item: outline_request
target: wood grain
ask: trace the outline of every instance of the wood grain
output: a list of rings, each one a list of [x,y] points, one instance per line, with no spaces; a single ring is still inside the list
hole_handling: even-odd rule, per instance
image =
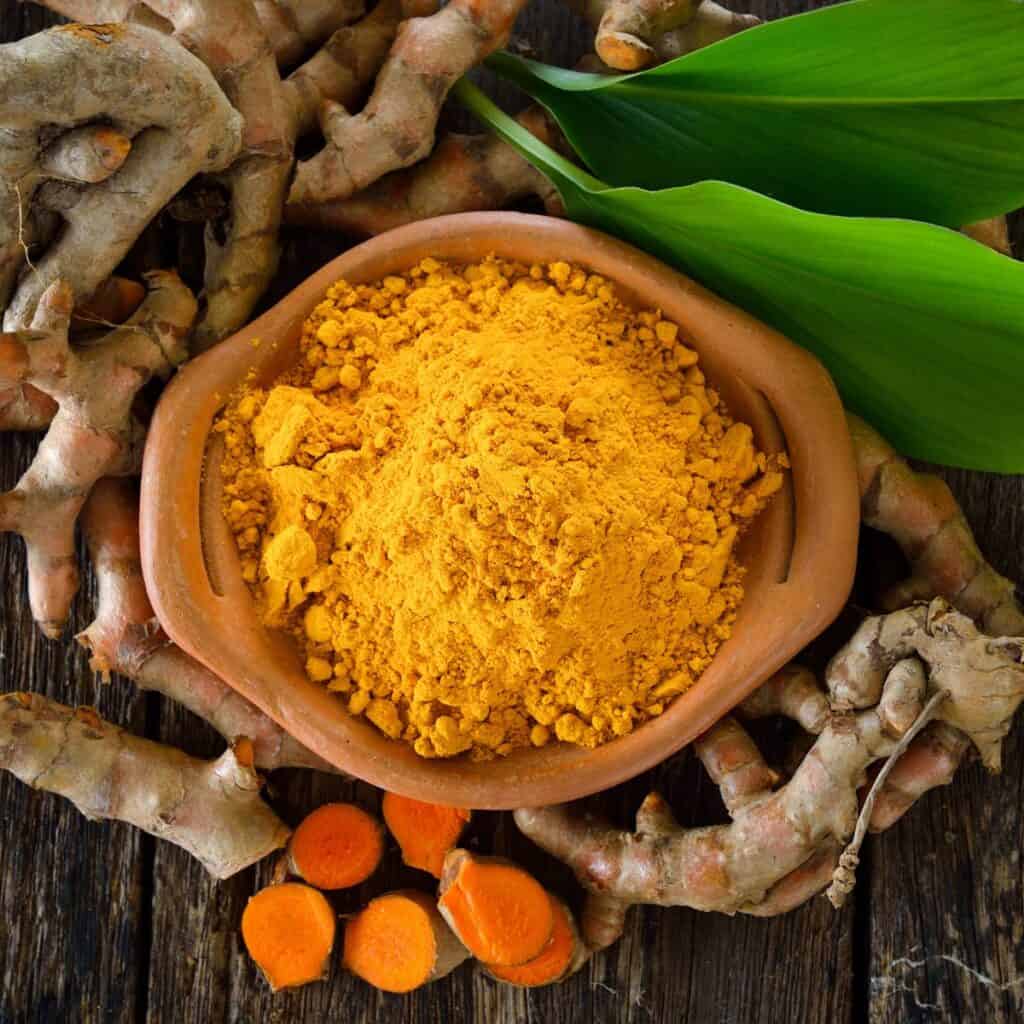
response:
[[[316,1021],[510,1024],[524,1022],[773,1022],[1014,1021],[1024,1009],[1024,885],[1020,858],[1024,749],[1019,732],[1007,750],[1007,773],[993,781],[973,766],[884,837],[871,841],[856,898],[838,915],[821,899],[786,917],[768,921],[673,910],[633,910],[624,940],[562,987],[525,993],[499,985],[467,965],[440,983],[405,998],[379,994],[335,968],[327,983],[272,997],[239,946],[238,923],[246,900],[269,876],[270,864],[216,884],[183,852],[122,827],[88,824],[67,804],[0,775],[0,1024],[149,1021],[158,1024],[296,1024]],[[0,666],[4,689],[34,689],[73,703],[97,703],[102,713],[130,728],[207,757],[223,746],[206,724],[155,697],[141,698],[123,680],[101,688],[71,643],[48,644],[32,628],[25,595],[21,542],[0,535],[0,563],[7,584],[0,599]],[[962,473],[949,475],[985,547],[1003,571],[1024,579],[1024,486],[1020,480]],[[600,808],[624,824],[652,784],[666,793],[684,823],[720,821],[724,808],[693,759],[685,752],[652,773],[599,798]],[[556,0],[535,0],[518,25],[518,35],[538,56],[568,66],[587,48],[587,30]],[[276,773],[270,800],[291,823],[326,799],[353,799],[375,812],[380,795],[369,786],[300,772]],[[510,854],[531,866],[546,883],[579,899],[567,872],[518,835],[507,815],[483,814],[474,821],[469,845]],[[349,244],[345,238],[301,232],[286,236],[282,269],[268,303]],[[404,885],[423,886],[426,877],[403,867],[393,848],[372,884],[335,900],[339,913],[353,910],[373,891]],[[0,40],[15,39],[49,22],[32,6],[1,0]],[[3,437],[0,441],[0,487],[10,487],[31,457],[32,439]],[[795,0],[763,0],[735,6],[772,18],[823,5]],[[85,625],[88,594],[77,603],[73,628]],[[445,123],[466,127],[470,120],[453,110]],[[499,96],[510,107],[521,101],[506,86]]]

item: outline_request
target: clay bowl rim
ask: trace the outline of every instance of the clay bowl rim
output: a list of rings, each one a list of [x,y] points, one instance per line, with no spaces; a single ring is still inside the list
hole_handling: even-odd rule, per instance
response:
[[[250,325],[185,366],[165,392],[152,423],[144,461],[141,508],[143,572],[157,616],[169,637],[326,760],[378,787],[418,798],[477,808],[503,809],[561,802],[610,788],[663,761],[719,719],[823,630],[841,610],[854,579],[860,501],[851,444],[841,403],[830,378],[818,360],[777,333],[644,253],[599,232],[554,218],[504,212],[459,214],[415,223],[373,238],[335,258]],[[773,515],[769,553],[755,564],[763,578],[757,602],[745,601],[733,634],[697,684],[657,718],[594,751],[557,744],[485,763],[422,758],[343,711],[334,696],[306,680],[306,688],[271,654],[265,664],[254,664],[239,611],[249,601],[226,526],[200,521],[208,438],[214,414],[253,365],[272,363],[273,339],[295,329],[338,277],[373,280],[429,255],[464,262],[490,254],[522,260],[560,259],[590,267],[612,280],[619,290],[677,320],[702,359],[711,382],[721,387],[708,364],[743,353],[743,380],[727,386],[746,391],[746,401],[766,404],[761,432],[784,442],[792,463],[787,510]],[[209,557],[211,529],[229,542],[235,570],[218,568],[220,597],[209,582],[215,559]],[[275,644],[264,629],[261,642]]]

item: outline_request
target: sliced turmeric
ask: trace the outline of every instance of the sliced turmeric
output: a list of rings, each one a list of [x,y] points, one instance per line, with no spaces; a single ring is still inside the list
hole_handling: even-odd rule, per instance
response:
[[[242,935],[246,948],[273,990],[300,986],[323,978],[335,938],[335,915],[325,897],[315,889],[300,883],[288,882],[267,887],[250,898],[242,917]]]
[[[385,793],[382,808],[385,823],[400,846],[404,863],[440,878],[445,857],[456,845],[471,816],[471,812],[466,809],[422,802],[393,793]]]
[[[559,898],[549,893],[554,915],[554,925],[551,936],[547,944],[538,956],[524,964],[513,967],[485,964],[485,968],[496,979],[516,986],[532,988],[559,982],[575,972],[586,961],[588,952],[581,938],[571,911]]]
[[[343,964],[348,970],[377,988],[394,993],[405,993],[445,976],[469,957],[468,952],[448,926],[429,896],[416,891],[400,891],[378,897],[346,924],[344,939]]]
[[[463,849],[455,849],[446,857],[441,878],[439,910],[457,936],[475,957],[487,964],[501,967],[523,965],[539,956],[548,944],[554,930],[555,916],[549,895],[531,875],[513,863],[499,859],[477,857]]]
[[[379,822],[366,812],[353,804],[331,803],[322,806],[308,815],[295,830],[288,848],[287,865],[291,873],[319,889],[336,890],[359,885],[374,873],[383,855],[383,833]]]

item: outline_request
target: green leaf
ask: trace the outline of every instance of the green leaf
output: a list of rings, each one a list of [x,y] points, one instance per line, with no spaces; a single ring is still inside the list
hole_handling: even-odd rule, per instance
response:
[[[455,90],[461,100],[551,178],[560,191],[572,219],[604,230],[656,255],[814,352],[832,373],[847,406],[874,424],[905,454],[948,465],[1002,472],[1024,472],[1024,266],[948,229],[903,220],[849,218],[807,213],[727,183],[711,182],[654,192],[636,188],[609,188],[548,149],[465,80]]]
[[[654,69],[626,76],[581,74],[496,53],[488,63],[547,107],[590,168],[609,184],[662,188],[715,178],[741,185],[805,209],[855,216],[902,216],[956,227],[1024,205],[1024,4],[1019,0],[860,0],[756,27]]]

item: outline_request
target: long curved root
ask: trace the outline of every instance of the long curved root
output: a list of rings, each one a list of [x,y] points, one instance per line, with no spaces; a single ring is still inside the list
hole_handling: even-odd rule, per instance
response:
[[[154,376],[164,376],[186,357],[185,339],[197,310],[191,293],[172,272],[155,272],[148,275],[149,294],[128,322],[81,350],[69,345],[68,332],[72,306],[72,289],[61,280],[50,286],[41,298],[30,330],[0,336],[0,382],[12,385],[31,384],[54,400],[59,407],[32,463],[12,491],[0,496],[0,530],[17,532],[25,539],[28,555],[29,591],[33,616],[47,635],[57,637],[63,628],[79,579],[74,547],[75,522],[92,486],[102,477],[135,474],[140,468],[144,430],[133,415],[132,406],[139,389]]]
[[[276,270],[278,258],[277,235],[284,198],[291,172],[294,135],[291,129],[291,114],[278,72],[276,58],[251,0],[147,0],[143,3],[108,0],[40,0],[46,6],[81,22],[103,18],[119,22],[141,21],[173,33],[174,39],[207,67],[241,118],[241,136],[230,160],[208,170],[222,171],[231,196],[231,214],[223,246],[209,230],[206,239],[205,306],[195,332],[195,348],[202,350],[243,324]],[[148,31],[132,25],[119,24],[119,32]],[[177,192],[193,174],[189,174],[173,191]],[[152,213],[171,199],[172,192]]]
[[[417,220],[460,212],[501,209],[518,200],[534,195],[540,198],[549,214],[562,215],[564,211],[558,192],[548,179],[501,139],[492,135],[465,135],[453,133],[443,137],[427,159],[413,167],[390,174],[351,198],[317,204],[290,204],[285,211],[287,222],[342,231],[358,235],[374,235]],[[544,112],[534,106],[517,119],[542,140],[550,141],[551,133]]]
[[[346,198],[392,171],[406,167],[426,157],[433,146],[437,118],[446,94],[457,79],[505,42],[525,0],[496,0],[486,4],[476,0],[453,0],[438,12],[426,18],[413,18],[403,23],[364,111],[352,116],[339,104],[325,103],[320,120],[328,145],[316,157],[299,164],[288,200],[293,203],[314,203]]]
[[[436,0],[382,0],[366,18],[352,25],[364,6],[355,0],[336,4],[256,3],[238,0],[38,0],[47,7],[80,21],[106,20],[142,24],[169,34],[206,65],[242,118],[243,130],[234,161],[203,170],[218,170],[231,198],[222,242],[211,224],[205,236],[204,304],[191,342],[194,351],[203,351],[244,324],[275,273],[279,257],[278,235],[285,201],[294,168],[294,147],[297,137],[314,126],[323,102],[353,103],[380,68],[403,18],[436,10]],[[277,66],[297,58],[307,44],[321,41],[329,35],[321,50],[283,81]],[[136,31],[135,24],[119,26],[119,31]]]
[[[349,109],[354,106],[378,73],[395,39],[399,26],[408,18],[429,15],[437,10],[438,0],[380,0],[367,16],[334,32],[312,57],[293,71],[286,80],[285,87],[293,108],[297,131],[300,136],[317,126],[321,104],[328,99]]]
[[[280,55],[250,0],[192,0],[202,18],[186,17],[175,34],[209,66],[246,122],[242,153],[223,176],[232,197],[226,240],[220,245],[211,227],[206,233],[205,309],[196,328],[193,348],[202,351],[244,325],[275,273],[279,258],[278,234],[293,173],[295,140],[313,126],[323,103],[352,103],[377,73],[404,17],[432,0],[382,0],[364,20],[337,28],[317,53],[282,82],[277,66]],[[295,20],[305,38],[334,21],[336,16],[315,18],[310,10],[305,21]],[[155,9],[180,7],[176,0],[146,0]],[[347,19],[352,5],[339,5],[346,9],[338,15]]]
[[[241,121],[204,65],[158,32],[137,25],[68,26],[52,29],[0,48],[0,78],[18,82],[5,91],[0,110],[4,131],[0,197],[0,306],[6,306],[4,326],[7,331],[28,327],[43,293],[57,280],[65,281],[76,301],[84,301],[108,278],[150,219],[197,173],[221,170],[233,160],[240,145]],[[54,125],[75,129],[69,140],[43,145]],[[28,245],[53,239],[42,254],[27,264]],[[110,122],[115,132],[104,138],[95,127],[78,128],[88,122]],[[57,232],[52,211],[55,207],[64,226]],[[63,179],[56,190],[46,182]]]
[[[791,671],[771,680],[767,697],[750,700],[741,711],[751,714],[782,712],[822,731],[788,782],[773,791],[774,775],[739,722],[730,716],[715,725],[695,746],[698,755],[720,787],[733,822],[706,828],[681,829],[658,794],[650,795],[638,813],[636,833],[625,833],[567,806],[518,810],[514,820],[525,834],[571,867],[592,897],[583,917],[584,939],[597,949],[618,937],[626,907],[635,903],[686,906],[729,913],[776,914],[802,902],[826,886],[859,818],[858,792],[869,766],[898,752],[900,741],[932,695],[945,694],[935,713],[945,725],[961,730],[978,749],[988,767],[998,768],[1000,743],[1024,694],[1024,638],[994,639],[979,633],[970,619],[938,601],[867,620],[830,664],[825,678],[829,695],[810,689],[806,672]]]
[[[300,767],[335,773],[339,770],[310,751],[210,671],[171,642],[155,620],[142,575],[139,554],[137,491],[133,481],[109,478],[98,482],[82,512],[82,526],[97,579],[99,594],[95,620],[76,639],[91,652],[91,667],[106,675],[113,671],[132,679],[141,689],[156,691],[182,705],[213,726],[230,744],[243,735],[251,742],[255,767],[268,771],[283,767]]]
[[[132,735],[100,718],[93,709],[67,707],[36,694],[11,693],[0,696],[0,766],[36,789],[61,795],[72,801],[87,818],[123,821],[188,850],[217,878],[228,878],[286,844],[290,830],[260,798],[261,781],[253,766],[251,745],[243,738],[213,762],[199,761],[177,750]]]
[[[862,517],[865,524],[892,536],[899,544],[911,566],[911,577],[882,598],[884,608],[900,607],[912,601],[941,596],[978,623],[985,632],[995,636],[1024,635],[1024,610],[1017,598],[1015,584],[995,571],[983,557],[963,514],[947,485],[938,477],[914,471],[876,431],[859,418],[849,413],[847,417],[854,444],[862,497]]]

